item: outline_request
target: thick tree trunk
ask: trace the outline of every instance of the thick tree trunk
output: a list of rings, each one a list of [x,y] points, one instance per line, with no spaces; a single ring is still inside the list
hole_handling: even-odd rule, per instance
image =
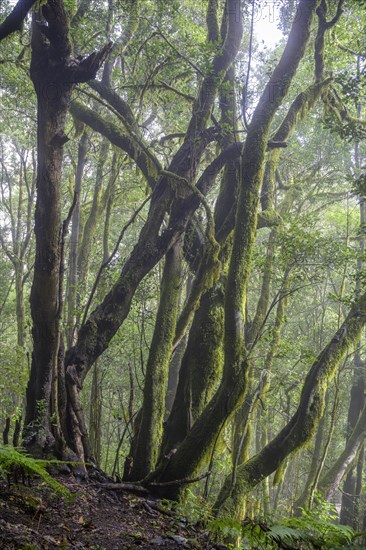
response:
[[[51,412],[58,404],[51,405],[51,392],[52,378],[56,376],[57,360],[59,348],[59,330],[57,324],[59,301],[60,255],[61,229],[61,183],[63,148],[66,138],[64,133],[66,117],[72,89],[71,84],[61,86],[61,82],[55,82],[55,71],[61,67],[52,67],[53,60],[44,54],[44,40],[34,18],[32,41],[32,54],[31,75],[37,95],[37,141],[38,155],[37,178],[37,195],[35,219],[36,249],[34,276],[30,300],[33,325],[33,347],[31,373],[27,391],[27,407],[25,421],[27,438],[36,436],[38,447],[43,450],[54,443],[50,420]],[[65,64],[70,51],[68,46],[62,57]],[[28,440],[27,445],[35,443]]]
[[[32,19],[32,44],[31,75],[37,98],[37,194],[35,218],[36,252],[33,281],[30,299],[32,320],[33,350],[30,377],[27,389],[27,403],[24,435],[26,445],[36,453],[41,453],[50,449],[54,450],[55,437],[58,450],[61,454],[64,447],[64,438],[61,433],[61,425],[65,426],[64,418],[60,421],[58,397],[62,392],[60,386],[63,380],[60,368],[61,349],[60,319],[62,308],[62,291],[61,278],[64,230],[61,220],[61,184],[63,153],[63,146],[68,139],[65,133],[66,116],[73,87],[76,82],[83,82],[93,77],[108,51],[108,47],[86,58],[71,61],[71,45],[69,39],[67,14],[62,0],[49,0]],[[63,410],[70,409],[62,405]]]

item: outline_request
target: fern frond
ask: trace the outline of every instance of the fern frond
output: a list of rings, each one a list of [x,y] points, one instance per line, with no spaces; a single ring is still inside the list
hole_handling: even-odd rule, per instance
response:
[[[27,454],[24,450],[14,448],[7,446],[2,446],[0,449],[0,474],[3,477],[14,475],[30,476],[32,478],[36,476],[40,477],[55,495],[65,498],[69,500],[72,499],[72,495],[68,489],[66,488],[50,475],[46,469],[48,465],[56,461],[51,461],[35,459]]]

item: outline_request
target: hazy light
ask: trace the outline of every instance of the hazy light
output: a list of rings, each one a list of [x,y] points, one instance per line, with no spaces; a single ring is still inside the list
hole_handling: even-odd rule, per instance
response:
[[[263,1],[256,9],[254,19],[254,28],[255,34],[259,42],[264,42],[266,46],[272,49],[283,37],[282,32],[277,27],[280,16],[280,2],[275,0],[270,1]]]

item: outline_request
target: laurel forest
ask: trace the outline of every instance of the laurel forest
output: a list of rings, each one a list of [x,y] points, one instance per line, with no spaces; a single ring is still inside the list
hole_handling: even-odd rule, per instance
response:
[[[85,482],[96,477],[125,488],[137,487],[156,498],[180,502],[179,506],[207,512],[213,535],[242,548],[337,548],[366,544],[366,491],[364,443],[366,434],[364,328],[366,321],[365,253],[366,135],[366,20],[364,0],[201,0],[44,0],[2,1],[0,8],[0,193],[0,422],[5,450],[28,460],[68,461],[70,474]],[[320,543],[320,519],[326,527],[328,539]],[[274,32],[279,40],[266,43],[266,34]]]

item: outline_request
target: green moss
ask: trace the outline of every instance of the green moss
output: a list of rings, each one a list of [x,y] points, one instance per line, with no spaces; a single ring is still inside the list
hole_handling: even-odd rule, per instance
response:
[[[273,480],[273,486],[275,487],[277,486],[283,481],[285,472],[286,472],[286,468],[287,462],[285,461],[283,461],[277,469]]]
[[[223,342],[224,322],[223,297],[219,284],[218,287],[207,293],[203,298],[201,302],[202,311],[199,316],[198,323],[194,323],[192,329],[195,335],[194,341],[189,342],[190,346],[189,350],[191,398],[192,398],[192,416],[194,421],[200,415],[204,407],[208,402],[217,386],[222,374],[223,356]]]
[[[17,480],[18,476],[23,477],[31,476],[31,478],[38,476],[41,478],[55,495],[71,500],[73,495],[62,485],[58,482],[48,473],[46,468],[52,464],[59,463],[58,461],[50,461],[35,459],[30,456],[24,451],[6,446],[0,447],[0,475],[9,477],[12,476]]]
[[[182,253],[181,244],[177,243],[168,253],[163,274],[161,289],[160,301],[146,369],[142,413],[136,446],[133,453],[134,458],[132,470],[131,479],[143,479],[155,466],[162,437],[163,421],[165,409],[165,398],[167,386],[169,361],[171,356],[173,340],[175,333],[176,319],[180,286]]]

